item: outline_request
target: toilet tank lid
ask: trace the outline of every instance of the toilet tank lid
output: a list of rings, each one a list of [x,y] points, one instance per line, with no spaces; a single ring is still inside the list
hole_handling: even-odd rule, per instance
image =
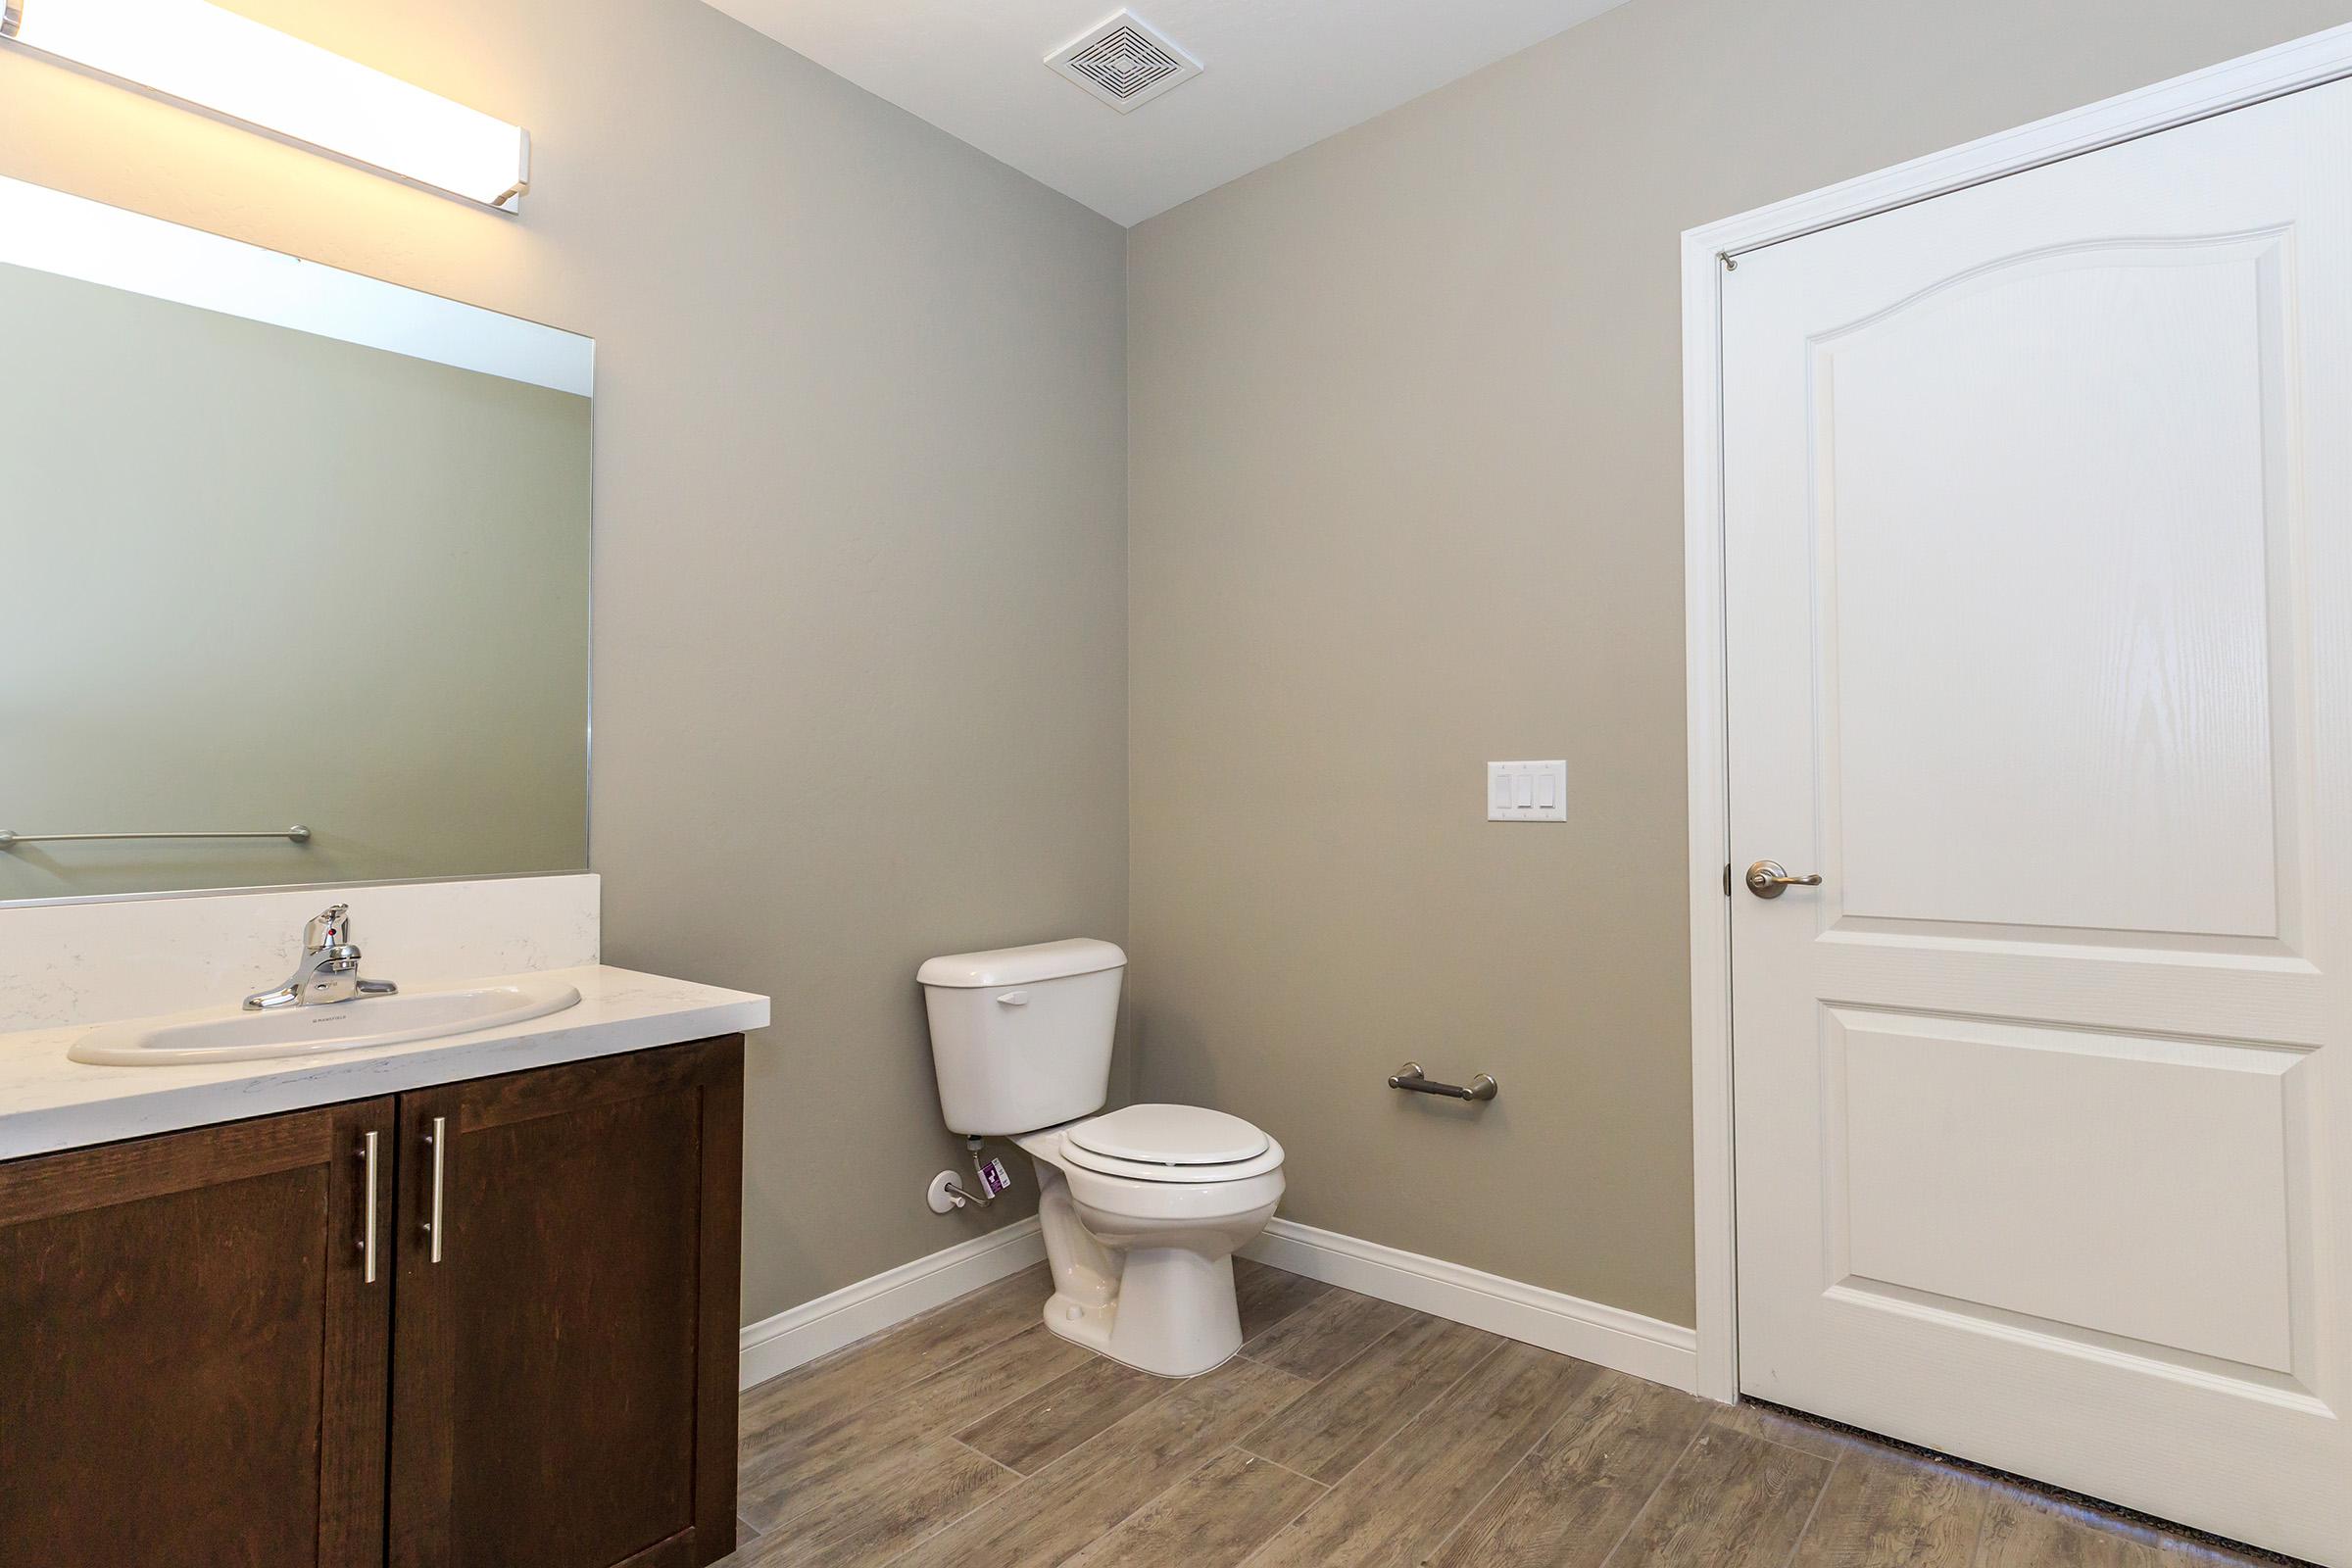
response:
[[[1124,951],[1109,942],[1092,939],[1072,939],[1056,942],[933,957],[920,966],[916,979],[925,987],[963,988],[1017,986],[1124,967]]]

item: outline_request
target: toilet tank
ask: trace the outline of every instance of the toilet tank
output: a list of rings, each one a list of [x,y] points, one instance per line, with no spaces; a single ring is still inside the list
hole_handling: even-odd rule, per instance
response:
[[[1075,940],[936,957],[921,965],[916,979],[924,988],[943,1118],[951,1130],[963,1135],[1008,1135],[1030,1132],[1091,1114],[1105,1102],[1124,953],[1108,941]]]

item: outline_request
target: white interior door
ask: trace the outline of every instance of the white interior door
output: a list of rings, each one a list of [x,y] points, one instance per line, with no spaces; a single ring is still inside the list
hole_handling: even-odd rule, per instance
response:
[[[2352,83],[2318,88],[1750,253],[1722,277],[1732,840],[1736,877],[1765,858],[1821,884],[1733,897],[1740,1357],[1745,1392],[2305,1557],[2352,1565]]]

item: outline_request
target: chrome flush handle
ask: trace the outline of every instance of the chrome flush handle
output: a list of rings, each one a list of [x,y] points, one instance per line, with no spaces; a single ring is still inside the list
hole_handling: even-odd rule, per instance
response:
[[[1744,882],[1750,892],[1760,899],[1777,899],[1790,886],[1814,887],[1822,885],[1823,877],[1818,873],[1801,876],[1791,876],[1780,862],[1767,859],[1754,862],[1745,873]]]

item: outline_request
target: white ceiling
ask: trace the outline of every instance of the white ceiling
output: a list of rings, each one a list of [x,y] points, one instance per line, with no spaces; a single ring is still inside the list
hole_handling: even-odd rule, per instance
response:
[[[1589,19],[1622,0],[1135,0],[1131,10],[1203,64],[1203,74],[1123,116],[1046,68],[1044,58],[1121,8],[1120,0],[710,0],[715,6],[837,74],[1125,225],[1134,223]]]

